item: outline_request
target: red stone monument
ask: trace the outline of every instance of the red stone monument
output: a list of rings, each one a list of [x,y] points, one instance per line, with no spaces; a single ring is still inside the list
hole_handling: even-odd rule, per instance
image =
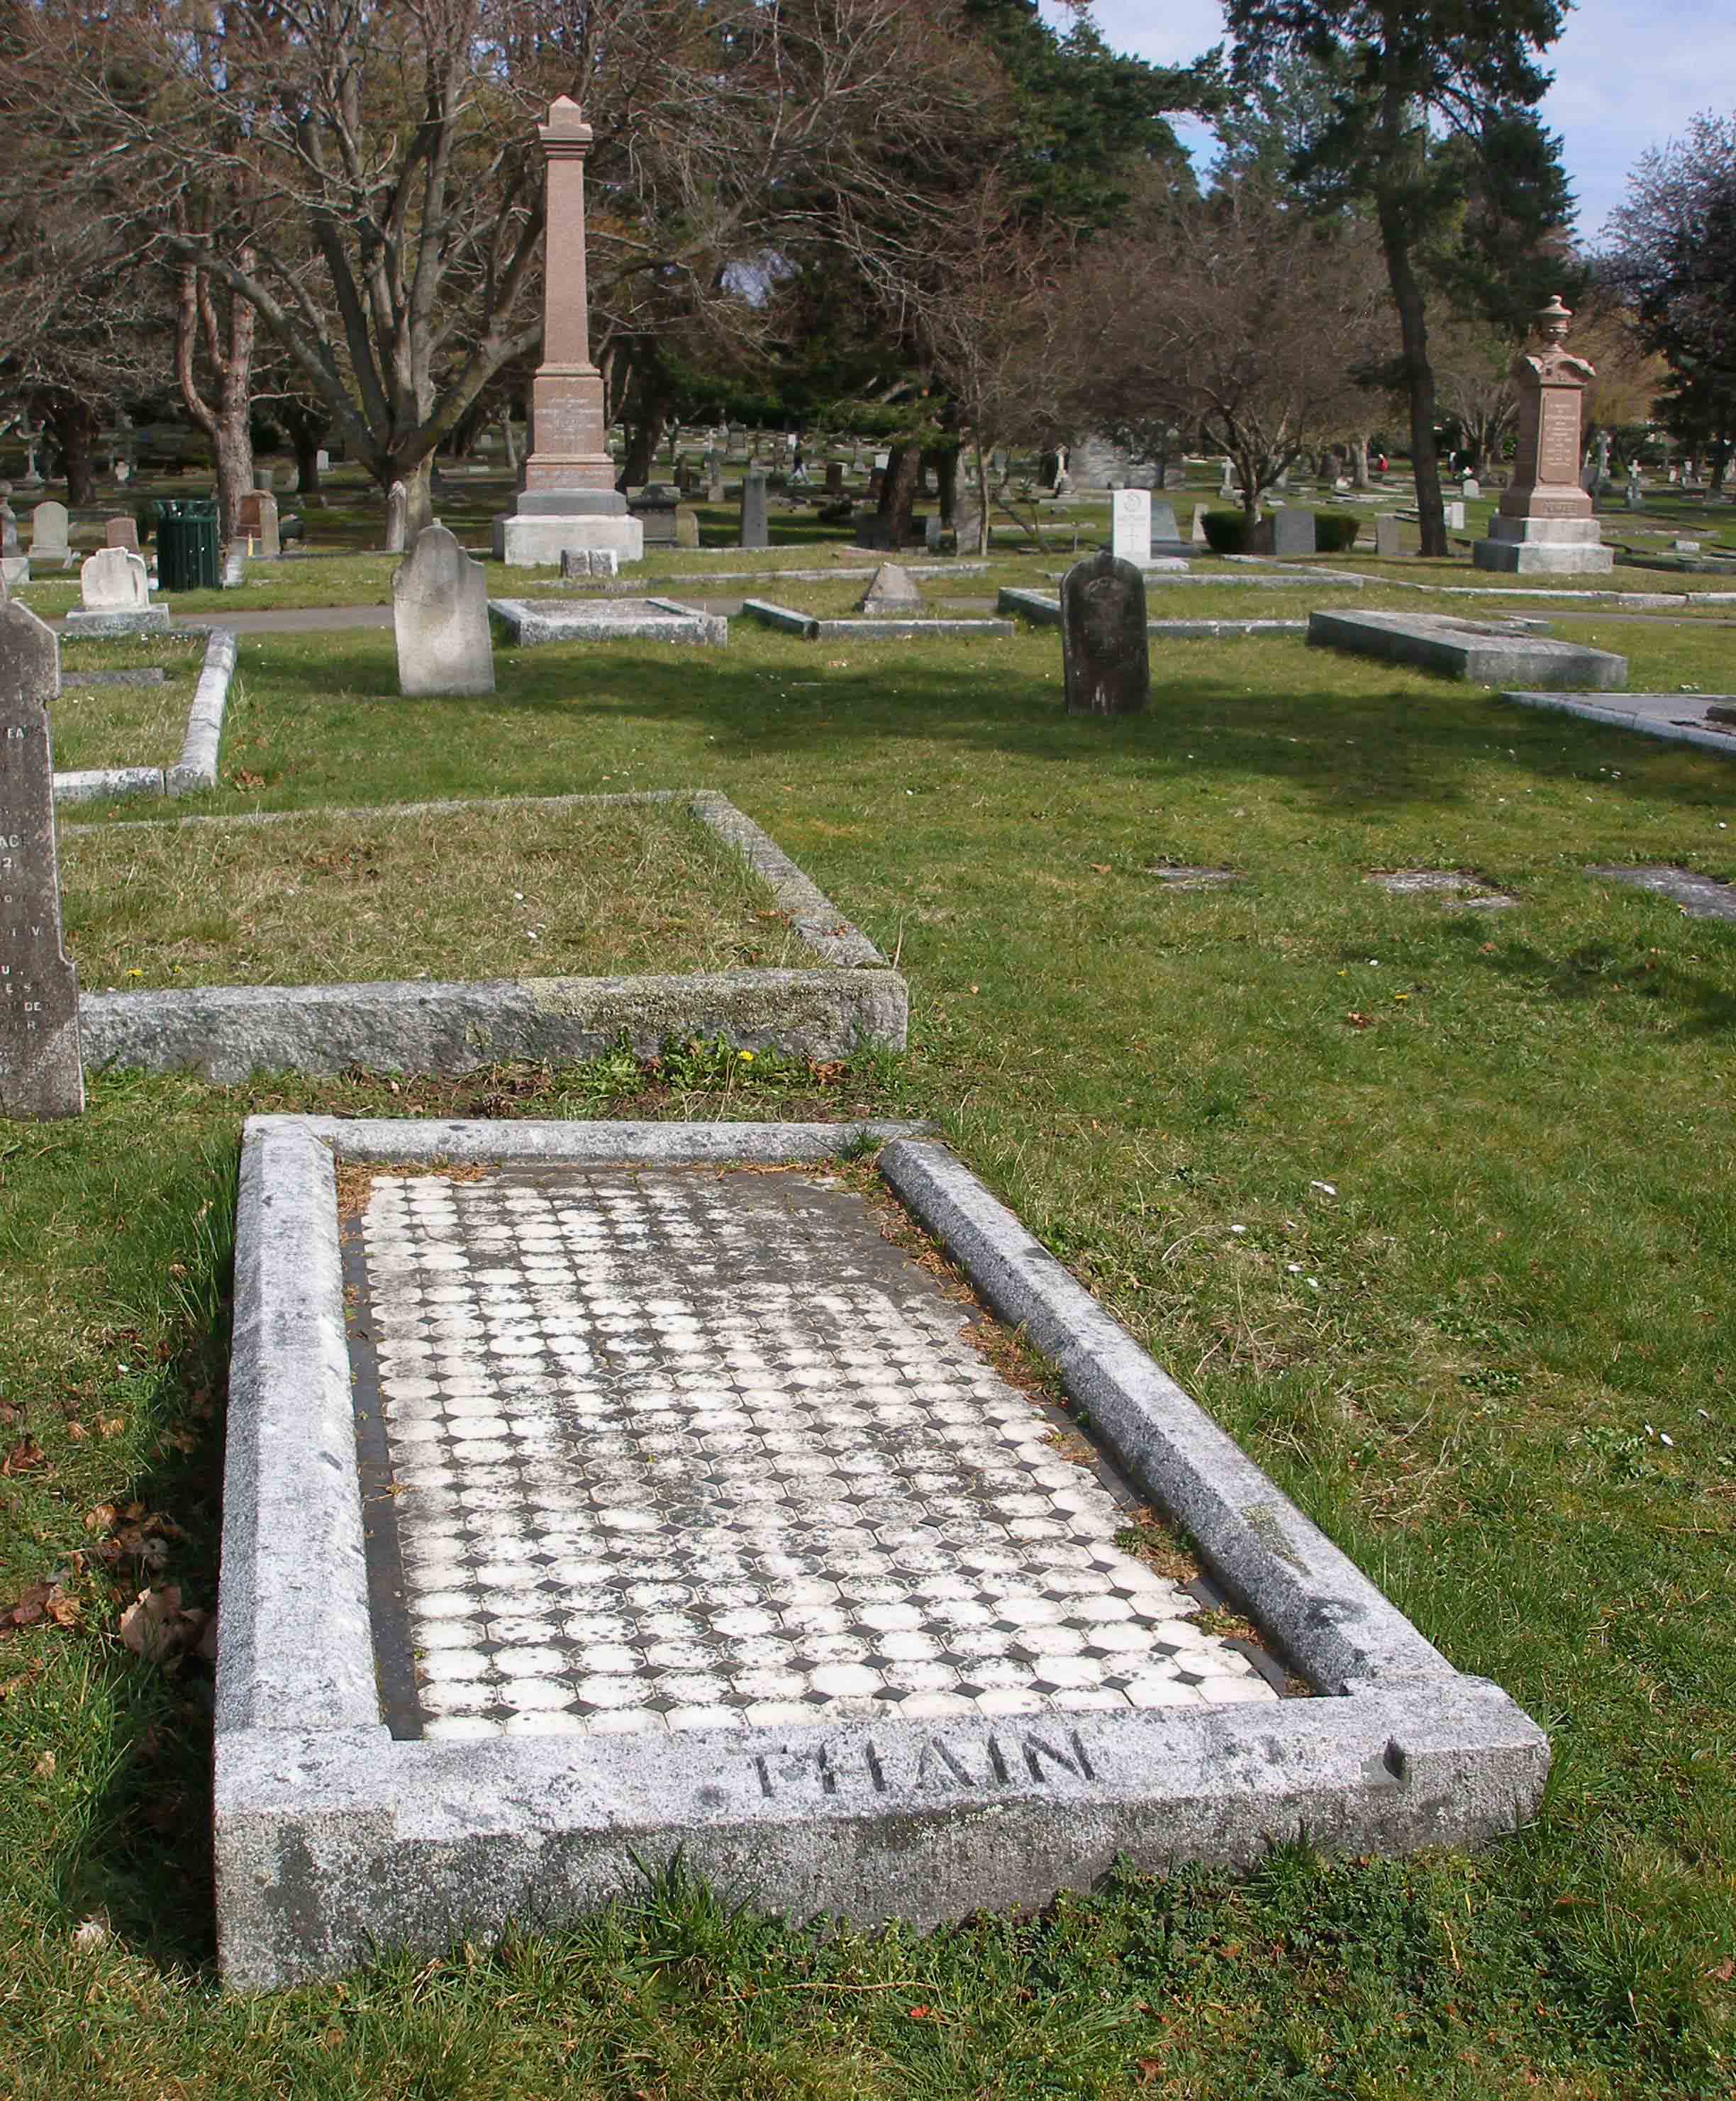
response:
[[[623,563],[643,557],[643,529],[615,488],[616,469],[606,444],[603,380],[589,356],[583,164],[594,135],[576,103],[563,96],[550,105],[548,123],[537,126],[546,165],[544,356],[532,381],[532,440],[516,511],[494,521],[494,552],[512,565],[557,564],[567,550],[613,549]]]
[[[1472,548],[1474,566],[1511,573],[1606,573],[1613,568],[1614,551],[1602,545],[1592,499],[1581,485],[1581,419],[1584,386],[1596,376],[1595,367],[1564,348],[1571,314],[1557,294],[1535,318],[1540,344],[1519,354],[1512,369],[1520,396],[1514,475],[1484,539]]]

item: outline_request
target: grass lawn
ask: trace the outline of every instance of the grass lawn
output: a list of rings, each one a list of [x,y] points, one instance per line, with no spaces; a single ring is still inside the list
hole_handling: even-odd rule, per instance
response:
[[[812,966],[814,956],[790,931],[760,882],[682,806],[570,807],[485,803],[455,810],[350,816],[311,812],[269,824],[156,821],[62,830],[63,913],[67,944],[87,986],[134,990],[203,984],[343,983],[396,977],[448,980]]]
[[[392,2101],[885,2101],[1160,2095],[1166,2101],[1632,2101],[1729,2095],[1736,2071],[1736,1411],[1730,1397],[1736,1240],[1736,928],[1584,876],[1588,862],[1663,860],[1736,879],[1736,772],[1713,756],[1495,704],[1485,692],[1276,639],[1164,645],[1148,714],[1111,724],[1063,715],[1058,639],[810,648],[741,622],[725,652],[582,645],[500,655],[500,691],[484,700],[399,701],[387,632],[247,639],[213,812],[678,785],[719,788],[763,825],[912,979],[909,1056],[722,1081],[722,1061],[484,1073],[466,1081],[99,1080],[80,1122],[0,1126],[0,1394],[7,1415],[0,1543],[9,1589],[52,1610],[0,1642],[0,1958],[7,1982],[7,2090],[24,2097],[392,2097]],[[214,1603],[227,1264],[239,1122],[250,1111],[304,1107],[347,1113],[932,1115],[968,1159],[1460,1667],[1498,1679],[1552,1733],[1555,1776],[1536,1826],[1482,1856],[1334,1863],[1287,1851],[1249,1880],[1127,1876],[1031,1919],[981,1918],[938,1935],[811,1935],[662,1875],[591,1925],[252,2002],[219,1999],[210,1973],[208,1674],[142,1665],[114,1637],[118,1608],[150,1576]],[[1553,630],[1626,651],[1637,688],[1727,683],[1721,642],[1698,629],[1617,626],[1590,613]],[[330,922],[329,876],[270,826],[205,880],[234,915],[267,855],[301,893],[271,900],[276,924]],[[66,847],[78,881],[147,850],[176,882],[192,834],[123,829],[103,816]],[[1365,874],[1402,867],[1465,869],[1519,900],[1492,913],[1385,894]],[[1229,889],[1178,893],[1157,879],[1174,862],[1238,869]],[[340,856],[379,838],[372,820],[322,833]],[[420,935],[366,935],[413,975]]]
[[[167,767],[179,760],[203,658],[203,636],[188,640],[158,636],[120,642],[82,643],[63,655],[63,671],[72,673],[157,667],[166,674],[161,683],[142,685],[66,685],[51,710],[51,725],[55,767],[67,771],[135,766]]]

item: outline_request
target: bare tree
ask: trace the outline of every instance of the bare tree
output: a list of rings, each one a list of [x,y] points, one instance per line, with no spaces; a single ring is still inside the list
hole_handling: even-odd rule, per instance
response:
[[[1072,363],[1079,376],[1077,420],[1120,438],[1146,456],[1162,453],[1172,426],[1197,429],[1210,448],[1227,453],[1240,474],[1245,511],[1257,515],[1260,495],[1310,446],[1361,430],[1367,420],[1367,396],[1355,374],[1377,356],[1393,328],[1379,250],[1369,229],[1355,219],[1313,219],[1254,175],[1230,180],[1201,200],[1164,194],[1149,199],[1126,237],[1088,250],[1061,296],[1077,328]]]

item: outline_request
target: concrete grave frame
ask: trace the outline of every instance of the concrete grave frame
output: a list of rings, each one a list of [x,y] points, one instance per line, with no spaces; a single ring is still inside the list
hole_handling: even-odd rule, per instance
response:
[[[895,639],[970,637],[1005,639],[1016,632],[1013,621],[999,618],[956,618],[923,614],[906,617],[877,616],[820,618],[758,598],[745,599],[741,613],[779,630],[795,634],[807,640]]]
[[[644,595],[643,590],[629,599],[590,605],[571,599],[489,599],[488,612],[496,628],[509,645],[526,648],[566,641],[652,641],[707,646],[727,646],[728,619],[674,599]]]
[[[1517,705],[1573,715],[1596,725],[1625,730],[1660,741],[1691,745],[1728,759],[1736,758],[1736,723],[1718,723],[1707,711],[1712,707],[1736,710],[1736,695],[1632,693],[1613,698],[1541,691],[1507,690],[1498,695],[1502,701]]]
[[[215,1869],[220,1967],[228,1988],[269,1990],[353,1968],[396,1946],[435,1953],[459,1938],[559,1923],[605,1904],[640,1862],[675,1852],[728,1892],[789,1914],[933,1922],[1092,1886],[1122,1855],[1155,1869],[1194,1860],[1245,1868],[1287,1838],[1350,1854],[1479,1843],[1516,1829],[1536,1809],[1549,1765],[1547,1739],[1498,1686],[1458,1674],[950,1152],[918,1126],[440,1122],[267,1117],[247,1123],[241,1174],[223,1528],[215,1746]],[[660,1167],[821,1161],[865,1137],[880,1139],[882,1181],[956,1260],[992,1308],[1049,1356],[1134,1485],[1186,1530],[1213,1573],[1320,1696],[1255,1704],[1010,1718],[851,1719],[646,1737],[500,1736],[478,1742],[392,1737],[382,1721],[375,1674],[339,1236],[338,1169],[352,1165]]]
[[[642,1055],[654,1052],[667,1037],[725,1036],[735,1046],[834,1060],[869,1046],[902,1050],[908,1038],[907,981],[757,825],[715,791],[652,791],[612,795],[518,798],[523,804],[553,808],[684,802],[698,820],[744,860],[765,884],[819,966],[605,978],[555,977],[443,983],[425,980],[82,994],[80,1022],[86,1069],[191,1070],[218,1084],[238,1084],[258,1069],[331,1075],[350,1068],[459,1075],[508,1058],[577,1063],[603,1055],[625,1037]],[[337,813],[356,820],[476,807],[451,802]],[[240,818],[185,819],[188,823],[272,823],[299,813],[285,812]]]
[[[1152,617],[1146,623],[1148,635],[1182,640],[1236,639],[1256,634],[1305,633],[1308,622],[1301,620],[1222,618],[1190,620]],[[1001,612],[1017,615],[1036,626],[1059,627],[1062,623],[1058,596],[1020,587],[1003,587],[999,590],[997,604]]]
[[[190,708],[180,758],[170,767],[118,767],[56,772],[53,777],[55,803],[113,800],[137,795],[178,796],[214,788],[224,714],[237,659],[237,636],[233,631],[219,628],[210,630],[201,673]]]

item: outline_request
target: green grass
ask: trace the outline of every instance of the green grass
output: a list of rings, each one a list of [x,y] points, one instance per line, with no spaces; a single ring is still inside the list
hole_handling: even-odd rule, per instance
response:
[[[1108,724],[1063,715],[1056,637],[824,652],[740,624],[727,652],[587,647],[503,654],[489,699],[401,701],[387,633],[248,639],[214,811],[695,785],[721,789],[758,820],[912,979],[912,1050],[833,1074],[681,1070],[491,1071],[467,1081],[101,1080],[80,1123],[0,1127],[1,1392],[42,1455],[0,1480],[0,1553],[15,1586],[60,1572],[83,1621],[0,1638],[0,1913],[12,2092],[495,2101],[1151,2095],[1172,2101],[1632,2101],[1727,2095],[1736,2069],[1736,1617],[1731,1586],[1736,1424],[1730,1395],[1736,1152],[1729,1115],[1736,930],[1584,876],[1591,861],[1667,860],[1736,879],[1736,820],[1726,764],[1288,639],[1164,646],[1149,713]],[[1538,1824],[1482,1856],[1333,1864],[1285,1852],[1249,1881],[1125,1876],[1035,1918],[819,1940],[665,1877],[586,1926],[248,2003],[215,1994],[206,1886],[209,1681],[133,1663],[111,1632],[137,1564],[99,1565],[98,1506],[131,1497],[174,1520],[166,1570],[200,1606],[214,1599],[226,1267],[240,1120],[254,1110],[358,1113],[930,1114],[968,1159],[1460,1667],[1498,1679],[1552,1733],[1556,1771]],[[1555,629],[1626,650],[1637,688],[1724,683],[1721,644],[1697,628],[1624,626],[1591,616]],[[1366,884],[1371,869],[1463,868],[1514,893],[1512,911],[1456,913]],[[1230,891],[1177,894],[1151,872],[1177,860],[1242,870]]]
[[[61,772],[123,767],[166,767],[179,759],[202,661],[202,637],[191,642],[143,638],[138,641],[81,644],[62,657],[64,672],[158,666],[167,674],[161,683],[147,687],[65,685],[50,711],[55,765]]]
[[[65,943],[87,985],[134,990],[205,984],[345,983],[400,977],[456,980],[812,966],[814,956],[790,931],[763,886],[683,807],[666,805],[564,808],[488,803],[460,809],[352,818],[312,813],[265,825],[146,822],[62,830],[61,872]]]

